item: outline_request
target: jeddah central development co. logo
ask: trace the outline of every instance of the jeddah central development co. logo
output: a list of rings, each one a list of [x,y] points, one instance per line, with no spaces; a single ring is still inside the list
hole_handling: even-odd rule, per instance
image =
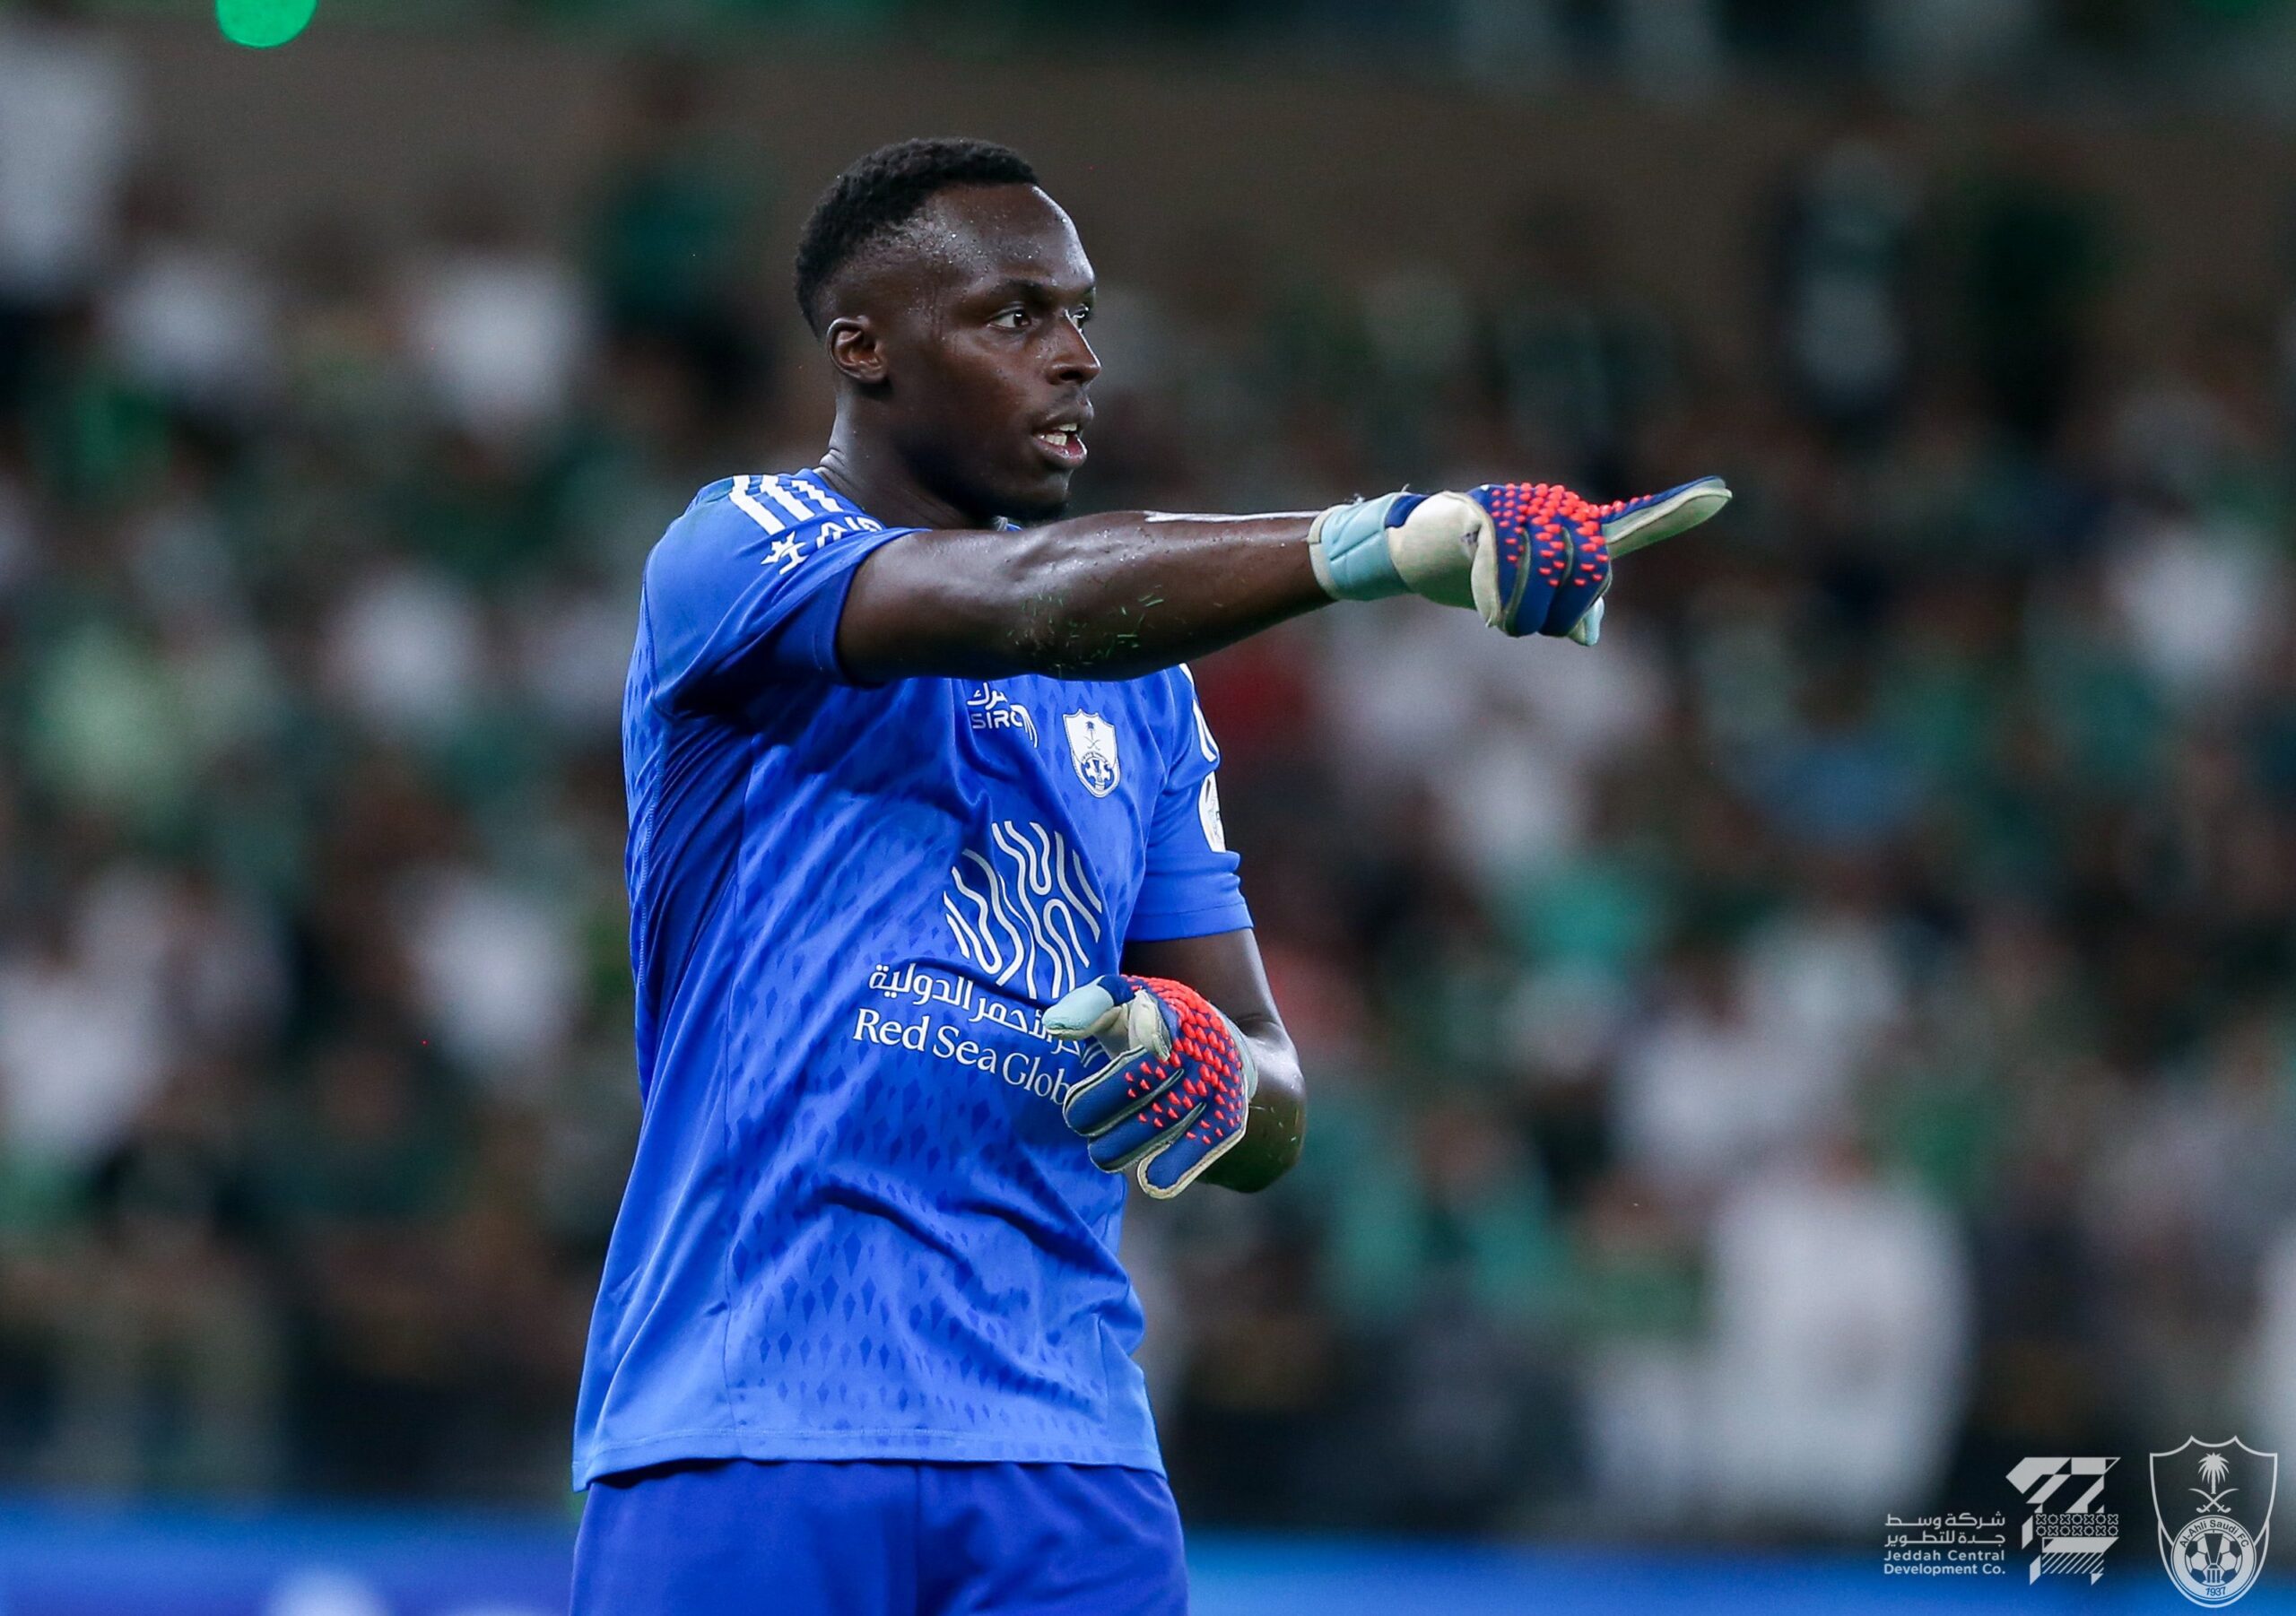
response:
[[[2192,1603],[2211,1607],[2230,1604],[2248,1592],[2260,1574],[2269,1548],[2270,1518],[2276,1493],[2277,1455],[2251,1449],[2237,1438],[2208,1445],[2192,1438],[2177,1449],[2149,1455],[2159,1550],[2170,1580]]]
[[[2022,1528],[2021,1547],[2036,1551],[2029,1568],[2029,1585],[2045,1575],[2085,1575],[2092,1586],[2101,1577],[2104,1555],[2118,1539],[2118,1513],[2095,1508],[2107,1473],[2118,1460],[2114,1457],[2038,1457],[2025,1459],[2009,1473],[2008,1479],[2032,1508]]]

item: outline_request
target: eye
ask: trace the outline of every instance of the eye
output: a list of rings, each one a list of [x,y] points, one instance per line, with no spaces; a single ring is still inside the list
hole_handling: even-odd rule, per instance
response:
[[[1074,311],[1073,317],[1077,326],[1082,326],[1090,323],[1094,314],[1094,308],[1090,305],[1083,305]]]
[[[991,317],[988,323],[994,328],[1010,331],[1016,331],[1023,327],[1027,318],[1026,310],[1017,308],[1012,308],[1002,311]]]

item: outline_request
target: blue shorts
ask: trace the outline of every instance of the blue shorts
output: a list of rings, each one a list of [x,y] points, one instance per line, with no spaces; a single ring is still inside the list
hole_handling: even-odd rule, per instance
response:
[[[1164,1478],[1149,1472],[1105,1465],[727,1460],[665,1465],[598,1480],[589,1489],[575,1554],[571,1616],[1185,1616],[1188,1600],[1178,1516]]]

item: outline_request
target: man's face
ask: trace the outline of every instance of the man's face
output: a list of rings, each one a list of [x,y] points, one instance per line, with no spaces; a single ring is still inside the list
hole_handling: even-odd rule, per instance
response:
[[[918,482],[973,518],[1036,519],[1057,515],[1068,500],[1070,480],[1086,456],[1083,433],[1092,419],[1087,391],[1100,367],[1081,328],[1090,316],[1095,277],[1069,218],[1033,186],[956,187],[939,193],[904,230],[906,250],[869,288],[868,306],[884,369],[878,394],[889,438]]]

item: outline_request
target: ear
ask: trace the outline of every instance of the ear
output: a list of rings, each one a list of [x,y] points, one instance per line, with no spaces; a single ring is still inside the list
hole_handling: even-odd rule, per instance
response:
[[[830,323],[823,338],[831,361],[843,377],[860,385],[873,387],[883,383],[887,373],[884,355],[871,321],[865,317],[839,317]]]

